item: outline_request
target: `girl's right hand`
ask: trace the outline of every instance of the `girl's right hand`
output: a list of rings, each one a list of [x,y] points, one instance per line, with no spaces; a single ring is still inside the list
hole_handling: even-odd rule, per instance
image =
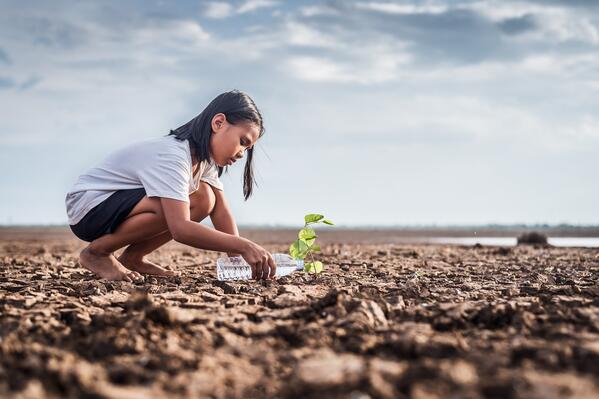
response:
[[[257,280],[264,279],[274,279],[276,272],[276,265],[273,258],[270,253],[260,246],[251,241],[247,240],[244,250],[240,253],[243,258],[252,268],[252,278]]]

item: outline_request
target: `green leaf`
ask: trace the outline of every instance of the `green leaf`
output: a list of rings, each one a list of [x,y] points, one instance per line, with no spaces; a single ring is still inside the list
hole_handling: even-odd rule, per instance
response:
[[[300,230],[298,234],[298,238],[302,241],[303,241],[309,246],[311,246],[314,242],[317,237],[316,233],[315,232],[312,228],[304,228]]]
[[[314,261],[316,262],[310,262],[305,264],[304,266],[304,270],[309,273],[313,273],[318,274],[322,272],[323,268],[323,264],[319,261]]]
[[[304,259],[307,254],[309,250],[309,246],[303,241],[299,239],[298,239],[291,244],[289,248],[289,253],[292,258],[297,259]]]
[[[310,248],[311,251],[314,252],[319,252],[321,251],[321,247],[318,245],[312,245]]]
[[[334,225],[334,223],[328,219],[324,219],[323,221],[322,219],[322,223],[329,225]]]
[[[319,221],[324,218],[324,216],[319,214],[308,214],[304,217],[306,225],[307,224],[310,223],[315,223]]]

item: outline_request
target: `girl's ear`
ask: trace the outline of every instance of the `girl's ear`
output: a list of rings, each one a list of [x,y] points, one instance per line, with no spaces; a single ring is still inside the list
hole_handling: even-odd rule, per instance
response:
[[[222,113],[218,113],[212,118],[211,125],[213,133],[217,133],[219,132],[226,121],[226,116]]]

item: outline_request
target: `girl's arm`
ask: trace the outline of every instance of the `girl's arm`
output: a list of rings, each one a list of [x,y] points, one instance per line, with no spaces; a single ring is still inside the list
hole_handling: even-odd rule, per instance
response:
[[[197,248],[230,253],[239,253],[252,268],[253,278],[274,278],[276,271],[276,265],[271,255],[263,248],[249,240],[238,236],[218,231],[191,220],[189,204],[175,199],[161,198],[161,204],[168,228],[174,240],[181,243]]]
[[[168,228],[174,240],[196,248],[211,250],[215,251],[240,253],[244,251],[250,241],[241,237],[218,231],[191,220],[190,215],[189,204],[185,202],[173,199],[161,198],[161,203]]]
[[[239,236],[239,232],[232,213],[223,191],[217,189],[213,189],[216,199],[214,208],[210,216],[212,223],[216,230],[236,236]],[[228,252],[228,256],[236,256],[240,253]]]

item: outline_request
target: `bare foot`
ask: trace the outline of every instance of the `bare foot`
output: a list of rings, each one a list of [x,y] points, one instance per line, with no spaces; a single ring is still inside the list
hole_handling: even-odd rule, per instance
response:
[[[167,269],[153,263],[149,261],[145,260],[141,257],[134,255],[129,254],[126,249],[119,257],[118,260],[121,264],[130,270],[141,273],[146,274],[164,277],[180,276],[179,272]]]
[[[107,280],[122,280],[131,282],[140,280],[143,281],[143,276],[136,272],[127,269],[111,254],[108,255],[95,253],[87,246],[80,254],[79,261],[80,264],[100,277]]]

